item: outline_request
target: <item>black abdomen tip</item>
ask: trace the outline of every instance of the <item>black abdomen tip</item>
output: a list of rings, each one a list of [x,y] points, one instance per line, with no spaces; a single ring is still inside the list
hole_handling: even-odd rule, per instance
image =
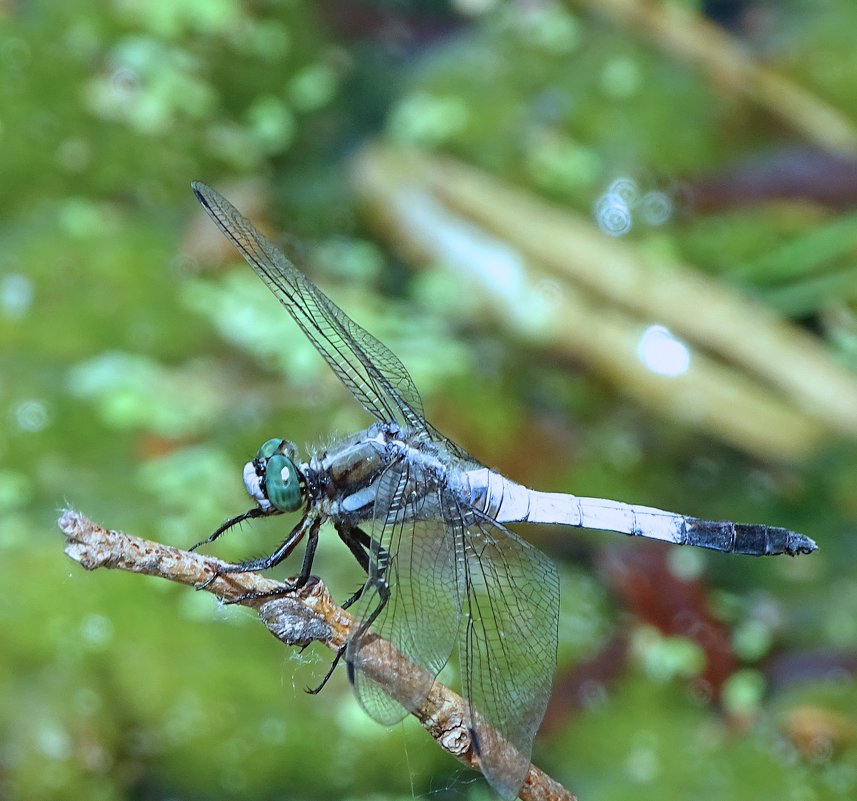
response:
[[[758,524],[741,524],[726,522],[690,519],[686,520],[685,543],[720,551],[759,556],[785,554],[793,556],[800,554],[807,554],[817,550],[817,545],[812,539],[788,529]]]

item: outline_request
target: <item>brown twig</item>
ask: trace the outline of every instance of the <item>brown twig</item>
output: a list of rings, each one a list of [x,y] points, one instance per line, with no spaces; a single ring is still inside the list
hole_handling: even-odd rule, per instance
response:
[[[336,652],[345,645],[354,625],[353,617],[334,602],[321,580],[313,580],[299,588],[251,573],[236,573],[219,576],[207,586],[202,587],[224,563],[212,557],[190,552],[101,527],[78,512],[65,509],[57,523],[66,538],[65,554],[88,570],[107,568],[155,576],[208,591],[228,602],[235,602],[255,609],[270,632],[287,645],[305,645],[318,640]],[[476,770],[479,766],[466,724],[466,711],[462,697],[436,681],[425,701],[412,712],[441,748]],[[378,638],[371,645],[362,665],[368,676],[396,700],[411,698],[418,669],[387,642]],[[532,764],[519,795],[522,801],[577,801],[574,796]],[[270,597],[240,599],[249,594],[264,594]]]

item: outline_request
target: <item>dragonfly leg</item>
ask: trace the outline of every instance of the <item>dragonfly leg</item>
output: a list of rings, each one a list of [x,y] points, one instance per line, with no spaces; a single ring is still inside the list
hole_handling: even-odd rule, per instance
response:
[[[360,565],[368,575],[370,568],[370,551],[373,545],[372,540],[368,534],[358,527],[351,528],[336,524],[336,529],[339,536]],[[308,694],[318,694],[328,682],[337,666],[345,654],[347,645],[338,649],[327,671],[318,685],[311,688],[304,688]],[[360,586],[360,588],[341,604],[342,608],[346,609],[360,599],[366,588],[366,584]],[[382,546],[377,545],[379,563],[386,566],[389,562],[387,552]],[[371,620],[374,621],[386,601],[385,597],[381,602],[379,608],[371,615]]]
[[[373,547],[373,540],[360,527],[347,528],[337,523],[336,529],[339,536],[363,569],[368,575],[370,571],[370,552]],[[366,585],[364,584],[341,605],[345,610],[355,603],[362,596]],[[387,550],[376,543],[379,564],[385,568],[389,561]]]
[[[304,689],[306,693],[315,695],[321,692],[331,677],[335,669],[344,655],[346,650],[346,646],[342,646],[337,651],[328,669],[319,684],[314,687],[308,687]]]
[[[245,520],[267,515],[258,507],[254,507],[253,509],[229,519],[214,531],[210,536],[203,540],[196,543],[187,550],[193,551],[205,544],[211,543],[228,530],[238,524]]]
[[[290,555],[301,539],[308,534],[307,546],[301,571],[292,584],[292,588],[296,589],[305,585],[310,575],[313,560],[317,546],[318,530],[320,526],[320,521],[307,515],[293,529],[277,550],[268,556],[233,564],[223,566],[217,569],[209,579],[197,588],[202,589],[206,588],[219,576],[232,573],[263,571],[277,565]],[[245,600],[250,596],[246,595],[234,600]],[[261,597],[258,593],[251,597]]]
[[[378,594],[378,604],[360,625],[356,632],[349,639],[349,643],[361,639],[368,631],[388,602],[390,595],[389,585],[383,577],[379,576],[368,581],[366,587],[373,587]],[[353,685],[355,681],[355,670],[352,658],[346,660],[349,682]]]
[[[245,601],[279,596],[286,592],[292,592],[307,585],[311,578],[311,568],[318,542],[317,531],[311,531],[308,537],[302,568],[300,574],[290,581],[288,587],[265,592],[257,592],[245,593],[229,600],[224,600],[225,606]],[[235,565],[230,565],[229,568],[239,568],[247,562]],[[231,569],[226,572],[246,572]],[[264,567],[252,569],[266,569]]]
[[[363,530],[358,527],[348,527],[336,522],[335,527],[338,535],[344,543],[367,575],[369,571],[369,549],[371,545],[371,539]]]

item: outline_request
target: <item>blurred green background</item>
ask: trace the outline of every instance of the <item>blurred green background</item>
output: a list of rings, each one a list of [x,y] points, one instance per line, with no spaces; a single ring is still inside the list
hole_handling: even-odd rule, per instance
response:
[[[327,670],[328,651],[285,652],[245,609],[220,609],[212,597],[157,580],[104,571],[87,574],[64,556],[55,518],[67,504],[116,529],[186,547],[247,506],[239,470],[261,441],[278,434],[310,447],[369,423],[282,310],[197,208],[188,183],[210,182],[300,257],[312,279],[404,360],[423,396],[429,419],[481,460],[534,487],[634,501],[704,517],[783,525],[815,537],[821,549],[810,557],[757,560],[684,550],[600,533],[531,528],[524,533],[560,563],[564,599],[556,690],[533,760],[584,799],[853,799],[857,794],[857,492],[855,373],[857,362],[857,123],[844,114],[857,106],[857,10],[851,0],[650,4],[639,2],[235,2],[228,0],[87,2],[0,4],[0,799],[310,799],[489,798],[485,784],[438,750],[413,720],[387,731],[360,712],[340,669],[319,697],[304,694]],[[288,520],[248,525],[217,543],[217,555],[238,560],[269,551],[287,532]],[[315,569],[341,599],[359,582],[359,569],[334,537],[325,537]]]

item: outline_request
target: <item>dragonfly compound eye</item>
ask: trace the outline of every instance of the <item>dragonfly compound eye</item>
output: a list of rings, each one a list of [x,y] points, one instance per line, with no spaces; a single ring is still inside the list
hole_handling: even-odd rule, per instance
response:
[[[296,511],[302,504],[302,496],[298,471],[289,457],[277,453],[268,459],[263,480],[265,493],[271,504],[278,510],[282,512]]]
[[[256,458],[262,460],[267,459],[278,453],[284,453],[286,442],[281,438],[272,438],[263,443],[258,450]]]

